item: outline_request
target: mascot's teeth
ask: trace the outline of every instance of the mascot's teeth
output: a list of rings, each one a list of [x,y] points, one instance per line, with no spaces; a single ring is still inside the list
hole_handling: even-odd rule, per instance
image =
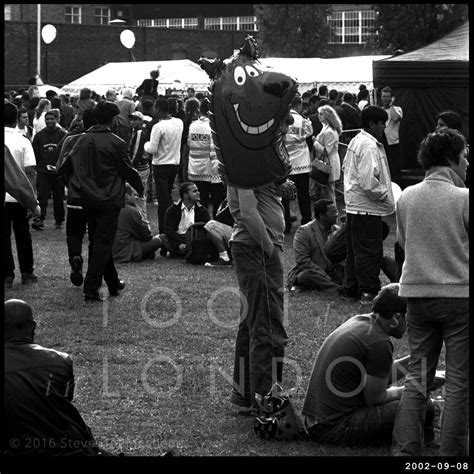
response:
[[[257,127],[251,126],[248,125],[244,123],[240,117],[238,112],[239,104],[235,104],[233,105],[237,117],[242,129],[247,133],[256,135],[260,134],[266,131],[274,124],[274,120],[273,118],[264,124]]]

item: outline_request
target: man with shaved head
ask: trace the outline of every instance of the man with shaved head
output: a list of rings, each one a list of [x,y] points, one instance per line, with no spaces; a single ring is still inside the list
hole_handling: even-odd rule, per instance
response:
[[[74,380],[72,359],[68,354],[40,346],[34,342],[34,334],[36,326],[31,306],[23,300],[11,299],[4,303],[4,407],[6,419],[6,435],[3,439],[2,452],[9,455],[76,455],[91,456],[107,454],[98,448],[90,430],[73,404]]]

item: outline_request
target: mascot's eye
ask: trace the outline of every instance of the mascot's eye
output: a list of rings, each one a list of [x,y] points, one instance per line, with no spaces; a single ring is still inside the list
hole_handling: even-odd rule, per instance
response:
[[[256,77],[260,74],[259,73],[254,67],[250,66],[245,66],[245,67],[247,74],[251,77]]]
[[[235,68],[234,73],[234,79],[237,85],[242,85],[244,84],[246,79],[246,75],[244,69],[240,66],[239,66]]]

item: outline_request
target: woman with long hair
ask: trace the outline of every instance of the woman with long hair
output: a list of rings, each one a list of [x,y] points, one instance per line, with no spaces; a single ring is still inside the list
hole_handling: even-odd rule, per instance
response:
[[[321,158],[326,152],[331,169],[327,185],[322,185],[312,180],[310,188],[312,196],[314,200],[323,199],[329,199],[336,203],[335,192],[335,183],[340,177],[340,159],[338,150],[339,138],[342,132],[342,122],[334,109],[328,105],[323,105],[318,108],[319,121],[324,125],[321,131],[313,140],[314,150],[316,157]]]
[[[51,102],[47,99],[44,98],[39,101],[35,109],[34,113],[33,124],[33,128],[34,132],[33,135],[37,133],[41,130],[46,127],[45,119],[45,115],[51,108]]]

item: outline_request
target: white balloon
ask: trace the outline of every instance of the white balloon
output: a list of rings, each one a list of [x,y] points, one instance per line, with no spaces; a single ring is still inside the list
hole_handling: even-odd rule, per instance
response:
[[[392,183],[392,191],[394,198],[395,203],[397,202],[400,197],[402,193],[402,191],[400,187],[397,183],[393,182]]]
[[[123,30],[120,35],[120,38],[122,45],[128,49],[134,48],[133,47],[135,43],[135,37],[134,33],[130,30]]]
[[[41,31],[41,35],[43,40],[46,44],[50,44],[56,37],[57,31],[54,25],[48,24],[43,27]]]

